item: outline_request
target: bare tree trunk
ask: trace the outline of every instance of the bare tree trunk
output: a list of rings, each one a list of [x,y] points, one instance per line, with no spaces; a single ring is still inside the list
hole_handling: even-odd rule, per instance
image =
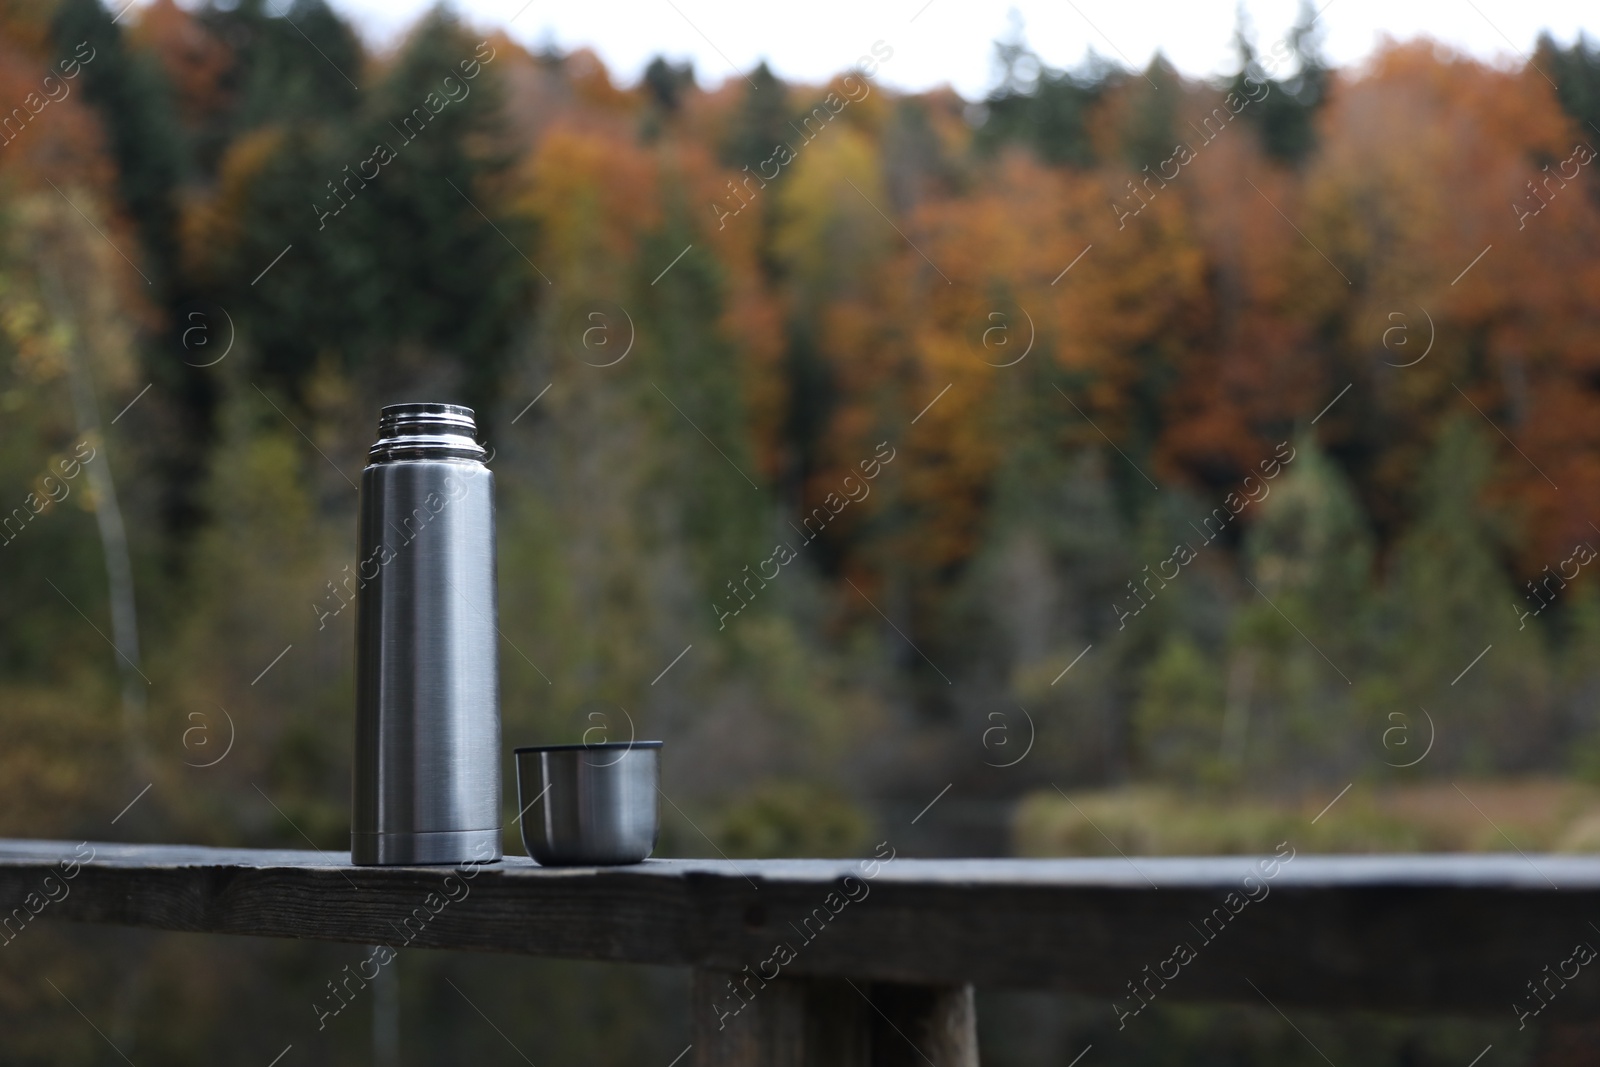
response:
[[[1225,712],[1219,754],[1223,763],[1234,768],[1242,766],[1245,757],[1251,696],[1257,665],[1257,656],[1254,649],[1247,648],[1237,654],[1229,666],[1227,677]]]
[[[126,532],[116,494],[106,442],[100,428],[92,372],[80,323],[62,286],[54,263],[41,263],[41,287],[50,306],[51,317],[69,329],[71,339],[68,345],[69,380],[75,419],[80,438],[91,441],[99,453],[86,467],[107,577],[112,626],[112,641],[118,654],[116,658],[122,685],[123,731],[131,747],[135,767],[143,761],[147,679],[142,675],[134,585]]]

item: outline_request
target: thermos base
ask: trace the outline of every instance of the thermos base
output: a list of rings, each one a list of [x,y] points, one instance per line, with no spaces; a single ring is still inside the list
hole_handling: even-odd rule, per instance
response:
[[[351,862],[356,865],[453,865],[496,862],[502,859],[502,828],[482,830],[427,832],[373,833],[351,832]]]

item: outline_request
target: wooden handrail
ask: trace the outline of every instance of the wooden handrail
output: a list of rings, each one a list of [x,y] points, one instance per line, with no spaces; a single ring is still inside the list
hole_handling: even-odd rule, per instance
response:
[[[885,847],[874,861],[654,859],[633,867],[546,869],[518,857],[479,869],[354,867],[342,853],[0,839],[0,942],[37,920],[91,921],[180,930],[693,966],[696,970],[696,1032],[705,1039],[794,1000],[798,981],[890,990],[862,1000],[889,1002],[896,986],[960,990],[972,984],[1053,987],[1107,999],[1109,1013],[1135,1013],[1153,1000],[1268,1000],[1277,1007],[1366,1008],[1395,1012],[1491,1013],[1513,1019],[1519,1003],[1545,1020],[1592,1017],[1597,1007],[1592,981],[1557,990],[1547,976],[1570,965],[1576,945],[1600,943],[1600,856],[1506,854],[1246,857],[1023,860],[922,860],[896,857]],[[949,1015],[955,1002],[946,996],[930,1009]],[[737,1056],[695,1062],[737,1063]]]

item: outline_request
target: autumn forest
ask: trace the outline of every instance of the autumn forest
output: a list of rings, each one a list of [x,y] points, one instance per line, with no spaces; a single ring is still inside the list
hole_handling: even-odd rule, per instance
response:
[[[764,65],[725,77],[658,58],[631,84],[587,51],[534,50],[439,7],[389,49],[378,49],[320,0],[150,3],[119,14],[94,0],[0,0],[0,821],[7,836],[347,849],[352,738],[356,483],[383,404],[428,398],[472,405],[497,478],[503,726],[510,744],[664,738],[662,855],[864,855],[887,837],[905,854],[987,856],[1270,851],[1289,831],[1308,852],[1600,847],[1600,430],[1600,50],[1545,40],[1527,61],[1492,66],[1420,40],[1388,44],[1358,69],[1328,65],[1313,10],[1272,46],[1239,45],[1238,75],[1214,82],[1089,55],[1069,70],[1041,62],[1022,27],[994,45],[994,85],[982,100],[890,89],[900,41],[845,41],[829,84],[787,84]],[[315,1062],[368,1062],[367,1006],[317,1032],[306,1003],[355,949],[58,926],[27,930],[0,951],[0,1063],[99,1063],[106,1050],[39,975],[94,1009],[137,1063],[261,1062],[291,1039]],[[448,975],[504,1016],[538,1063],[666,1063],[679,1047],[676,974],[414,951],[399,965],[407,1063],[508,1052],[443,983]],[[1495,1021],[1446,1023],[1365,1018],[1317,1031],[1337,1062],[1462,1063],[1487,1040],[1530,1063],[1540,1039]],[[1238,1063],[1298,1063],[1307,1050],[1267,1012],[1164,1008],[1122,1062],[1165,1065],[1175,1038]],[[984,1009],[986,1062],[1063,1065],[1105,1019],[1103,1004],[1016,996]],[[530,989],[552,1010],[518,1017]]]

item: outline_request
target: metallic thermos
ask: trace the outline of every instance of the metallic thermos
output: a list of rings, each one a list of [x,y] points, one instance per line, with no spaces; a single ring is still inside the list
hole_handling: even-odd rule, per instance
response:
[[[357,713],[351,854],[356,865],[489,863],[501,858],[501,781],[493,476],[483,462],[472,409],[449,404],[413,403],[385,406],[360,486],[357,616]]]

